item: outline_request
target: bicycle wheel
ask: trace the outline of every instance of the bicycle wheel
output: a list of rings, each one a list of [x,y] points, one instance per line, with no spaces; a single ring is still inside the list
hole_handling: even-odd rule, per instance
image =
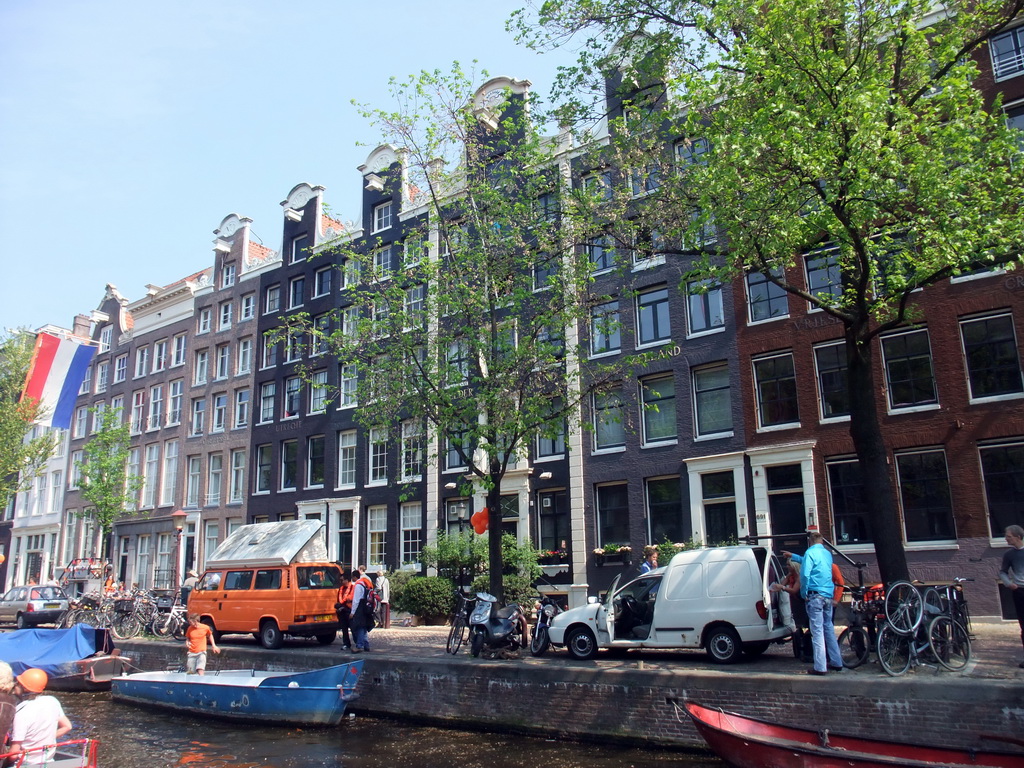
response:
[[[136,617],[132,614],[123,614],[118,616],[111,622],[110,629],[111,633],[116,639],[123,640],[131,639],[141,634],[142,626]]]
[[[460,649],[464,639],[466,624],[466,617],[460,612],[453,620],[447,643],[447,652],[453,655],[457,654]]]
[[[971,645],[969,635],[964,627],[947,616],[939,616],[931,621],[928,632],[928,638],[931,651],[938,663],[952,671],[959,671],[965,668],[971,659]]]
[[[878,633],[877,655],[880,663],[886,673],[891,676],[901,676],[909,669],[911,652],[910,645],[912,638],[898,632],[890,625],[885,625]]]
[[[906,635],[912,634],[920,624],[923,616],[923,601],[920,593],[914,585],[904,580],[892,583],[886,593],[885,602],[885,612],[887,620],[896,632]]]
[[[923,598],[923,606],[924,616],[929,620],[934,617],[948,613],[948,607],[946,598],[940,591],[933,587],[929,587],[924,591]]]
[[[168,613],[154,621],[152,628],[154,635],[161,638],[166,638],[171,636],[173,631],[174,617],[172,613]]]
[[[869,654],[869,647],[868,634],[864,628],[857,626],[847,627],[839,636],[838,641],[844,667],[851,669],[855,669],[867,661]]]

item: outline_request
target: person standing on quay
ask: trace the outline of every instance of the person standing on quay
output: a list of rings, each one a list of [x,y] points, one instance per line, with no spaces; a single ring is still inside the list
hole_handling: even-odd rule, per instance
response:
[[[1017,525],[1010,525],[1005,530],[1005,539],[1010,548],[1003,556],[999,576],[1004,585],[1010,592],[1021,630],[1021,641],[1024,646],[1024,527]],[[1018,665],[1024,669],[1024,660]]]
[[[384,629],[390,628],[390,583],[383,568],[377,570],[375,586],[380,596],[379,625]]]
[[[644,560],[640,567],[639,572],[641,575],[657,568],[658,566],[658,556],[659,552],[658,547],[651,545],[646,545],[643,550]]]
[[[813,655],[813,668],[807,672],[813,675],[825,675],[829,669],[840,672],[843,668],[841,654],[832,624],[834,585],[832,571],[833,559],[831,553],[822,545],[823,538],[819,531],[812,530],[808,532],[808,548],[803,556],[787,552],[782,552],[800,565],[801,595],[805,600],[810,630]]]
[[[352,646],[350,632],[352,604],[354,586],[349,572],[342,572],[341,581],[337,598],[338,606],[337,611],[343,643],[343,650],[351,650]]]
[[[357,570],[352,571],[350,577],[354,585],[350,618],[353,645],[352,652],[356,653],[370,651],[368,635],[373,626],[373,618],[366,610],[366,597],[368,590],[373,589],[373,585],[369,578],[362,574]]]

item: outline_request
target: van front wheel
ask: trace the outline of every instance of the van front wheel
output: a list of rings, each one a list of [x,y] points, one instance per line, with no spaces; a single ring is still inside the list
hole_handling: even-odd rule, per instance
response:
[[[742,654],[742,649],[738,635],[731,627],[721,626],[710,631],[705,642],[706,651],[713,661],[722,664],[731,664],[737,662]]]
[[[283,643],[283,634],[276,624],[273,620],[266,620],[260,626],[260,641],[264,648],[271,650],[279,649]]]

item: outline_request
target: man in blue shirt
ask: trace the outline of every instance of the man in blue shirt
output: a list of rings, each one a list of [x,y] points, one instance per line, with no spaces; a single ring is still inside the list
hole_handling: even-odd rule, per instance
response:
[[[833,559],[831,553],[825,548],[819,531],[811,529],[808,533],[808,547],[803,556],[783,551],[782,553],[801,565],[800,577],[801,595],[806,603],[813,653],[813,668],[807,672],[813,675],[826,675],[828,668],[838,672],[844,668],[832,621],[834,584],[832,574]]]

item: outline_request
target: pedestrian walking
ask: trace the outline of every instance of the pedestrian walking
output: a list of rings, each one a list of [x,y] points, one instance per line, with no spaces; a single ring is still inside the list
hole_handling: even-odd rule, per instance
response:
[[[807,673],[814,675],[826,675],[829,669],[840,671],[844,669],[841,654],[832,624],[833,600],[835,589],[832,570],[833,560],[831,553],[824,547],[821,532],[812,529],[808,534],[808,547],[803,556],[783,551],[783,555],[800,564],[800,593],[805,601],[810,631],[813,656],[813,667]]]
[[[390,583],[383,568],[377,570],[375,586],[380,596],[380,603],[378,624],[384,629],[390,628]]]
[[[373,627],[373,614],[366,610],[366,600],[368,591],[373,589],[373,584],[367,576],[361,574],[358,569],[351,572],[350,577],[354,586],[350,616],[353,643],[352,652],[358,653],[370,650],[368,634]]]
[[[1010,592],[1021,631],[1021,642],[1024,647],[1024,527],[1017,525],[1010,525],[1005,530],[1005,539],[1010,548],[1003,556],[999,576],[1003,584]],[[1024,660],[1018,665],[1024,669]]]
[[[350,633],[351,623],[351,617],[354,588],[350,573],[343,571],[338,594],[336,611],[338,616],[343,643],[343,650],[351,650],[352,646]]]

